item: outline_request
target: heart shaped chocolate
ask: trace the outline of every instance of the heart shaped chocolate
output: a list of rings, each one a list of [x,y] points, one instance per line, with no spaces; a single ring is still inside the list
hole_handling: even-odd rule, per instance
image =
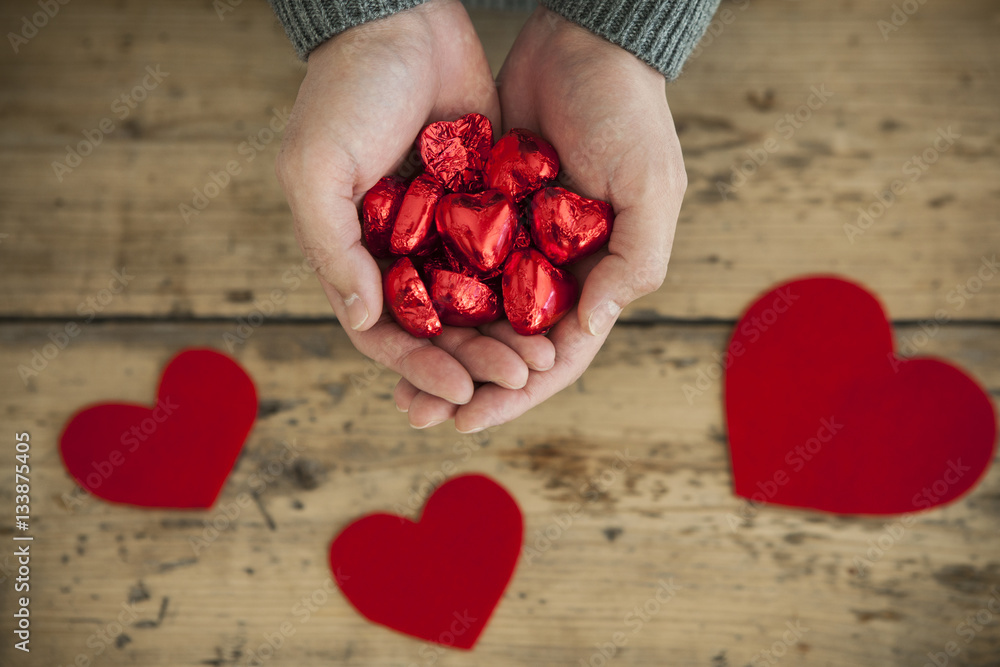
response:
[[[402,328],[415,337],[428,338],[439,335],[442,331],[441,321],[434,309],[428,292],[411,259],[407,257],[402,257],[392,264],[386,272],[383,285],[384,299],[393,317]]]
[[[456,260],[479,275],[488,275],[500,268],[512,248],[518,223],[517,209],[509,197],[498,190],[488,190],[475,194],[446,194],[439,203],[436,214],[436,226],[444,245],[454,256]]]
[[[432,302],[443,324],[454,326],[474,327],[496,320],[500,313],[499,301],[496,293],[488,286],[476,278],[448,270],[439,269],[431,271],[429,287]]]
[[[478,113],[469,113],[453,121],[441,121],[430,124],[422,132],[418,140],[418,147],[427,171],[443,184],[448,190],[459,192],[475,191],[483,188],[484,170],[493,142],[492,126],[488,118]]]
[[[524,335],[544,334],[574,306],[578,295],[578,286],[575,277],[567,271],[555,267],[538,250],[530,249],[512,251],[503,272],[502,287],[504,309],[513,329],[518,333]]]
[[[420,175],[411,183],[401,201],[390,238],[390,251],[396,255],[419,254],[428,252],[434,247],[437,237],[434,221],[435,210],[444,192],[442,185],[430,175],[425,173]]]
[[[532,238],[535,244],[553,264],[561,266],[577,261],[593,253],[606,243],[610,236],[614,216],[611,206],[607,202],[586,198],[560,187],[548,187],[536,193],[532,198],[529,213]]]
[[[365,195],[362,205],[362,225],[364,244],[375,258],[391,257],[390,240],[397,215],[407,189],[406,181],[396,176],[386,176],[379,180]]]
[[[558,155],[552,145],[537,135],[525,129],[516,128],[511,130],[500,139],[492,149],[486,168],[486,187],[500,190],[518,202],[553,179],[558,175],[559,167]]]

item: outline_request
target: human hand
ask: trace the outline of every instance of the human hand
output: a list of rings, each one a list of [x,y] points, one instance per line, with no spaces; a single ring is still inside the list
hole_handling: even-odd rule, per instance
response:
[[[616,215],[607,253],[589,258],[573,269],[583,286],[577,312],[569,314],[548,334],[556,349],[555,365],[548,371],[532,371],[523,389],[509,389],[494,385],[479,386],[470,402],[458,407],[429,397],[404,379],[396,389],[396,404],[421,420],[425,414],[453,417],[460,432],[471,432],[510,421],[579,379],[607,337],[622,308],[639,297],[658,289],[665,276],[680,205],[687,183],[680,146],[666,99],[663,76],[623,49],[541,7],[529,19],[510,51],[499,77],[503,128],[522,127],[536,132],[553,144],[560,156],[562,179],[569,188],[586,196],[611,202]]]
[[[383,176],[397,170],[406,159],[420,130],[428,123],[474,111],[487,115],[498,129],[499,107],[494,81],[480,43],[465,10],[457,0],[431,0],[423,5],[344,31],[312,51],[275,168],[292,210],[297,240],[317,274],[335,313],[358,350],[400,374],[429,400],[463,405],[473,397],[474,382],[492,382],[511,387],[524,387],[530,368],[547,368],[553,364],[554,348],[546,338],[518,336],[507,322],[496,322],[476,330],[450,327],[433,340],[418,339],[403,331],[383,309],[380,268],[362,244],[358,207],[366,191]],[[419,428],[437,423],[416,400],[410,423]]]

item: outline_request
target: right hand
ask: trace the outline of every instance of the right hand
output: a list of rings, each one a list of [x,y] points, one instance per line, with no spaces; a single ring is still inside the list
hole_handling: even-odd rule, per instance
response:
[[[316,48],[311,54],[276,164],[276,173],[291,207],[298,244],[313,267],[340,322],[358,351],[404,376],[403,384],[418,389],[422,398],[410,404],[412,426],[422,429],[454,416],[455,407],[471,400],[475,382],[492,382],[515,389],[525,386],[529,369],[544,370],[554,365],[555,350],[546,337],[517,335],[504,320],[477,329],[448,327],[435,339],[418,339],[403,331],[383,309],[381,270],[362,244],[358,207],[366,191],[382,177],[399,169],[424,125],[476,111],[490,118],[496,130],[501,129],[499,103],[490,67],[467,13],[457,0],[431,0],[421,5],[344,31]]]

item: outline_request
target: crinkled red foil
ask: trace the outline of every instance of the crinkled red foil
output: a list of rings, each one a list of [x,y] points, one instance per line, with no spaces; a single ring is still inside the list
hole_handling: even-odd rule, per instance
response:
[[[442,331],[442,323],[433,307],[429,293],[411,259],[407,257],[402,257],[392,264],[385,274],[383,288],[385,301],[394,318],[405,331],[418,338],[427,338],[439,335]]]
[[[529,215],[532,239],[536,247],[554,264],[559,266],[575,262],[593,253],[608,241],[613,224],[614,215],[611,206],[607,202],[586,198],[560,187],[548,187],[539,191],[532,197]]]
[[[452,121],[440,121],[428,125],[419,136],[418,147],[428,173],[432,174],[449,190],[457,192],[469,192],[481,190],[484,184],[484,171],[493,142],[492,127],[488,118],[478,113],[471,113]]]
[[[557,177],[559,169],[559,161],[557,153],[551,144],[529,130],[516,128],[511,130],[500,139],[492,149],[486,168],[486,187],[500,190],[510,196],[515,202],[519,202],[531,193]]]
[[[441,183],[425,172],[419,176],[411,183],[402,200],[390,238],[390,249],[393,254],[401,255],[420,254],[430,251],[435,243],[437,235],[434,223],[434,214],[439,201],[445,193]]]
[[[494,275],[501,268],[513,245],[515,232],[519,223],[517,209],[508,196],[496,190],[489,190],[476,194],[449,194],[442,198],[436,212],[436,226],[444,245],[458,263],[480,276]]]
[[[443,324],[455,326],[474,327],[496,320],[500,314],[499,300],[496,293],[488,286],[475,278],[459,273],[447,270],[440,269],[431,271],[429,287],[432,302]]]
[[[544,334],[570,310],[576,302],[579,290],[575,277],[567,271],[555,267],[536,248],[512,251],[504,269],[502,283],[502,292],[504,309],[513,329],[518,333],[524,335]]]
[[[362,205],[362,225],[364,242],[370,253],[376,258],[386,258],[391,256],[390,241],[394,223],[407,188],[405,181],[398,176],[386,176],[379,180],[365,195]]]

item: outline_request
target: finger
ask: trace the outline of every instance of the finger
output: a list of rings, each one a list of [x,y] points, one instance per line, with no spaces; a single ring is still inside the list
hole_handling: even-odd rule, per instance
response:
[[[555,364],[550,370],[543,372],[531,372],[525,386],[517,390],[506,389],[495,385],[484,385],[476,389],[471,402],[459,407],[454,417],[456,429],[463,433],[472,433],[512,420],[549,398],[579,379],[601,347],[608,334],[593,336],[581,329],[577,317],[570,315],[559,322],[550,335],[555,346],[556,353]]]
[[[608,248],[609,254],[599,261],[589,274],[583,286],[578,312],[582,329],[594,336],[606,334],[617,319],[623,308],[636,299],[657,290],[664,280],[671,251],[679,204],[666,197],[650,203],[646,203],[619,211],[616,216]]]
[[[397,410],[407,413],[413,398],[421,391],[405,378],[400,378],[394,390],[394,399]]]
[[[452,418],[459,407],[443,399],[421,391],[413,398],[408,413],[408,418],[411,426],[417,429],[429,428]]]
[[[555,349],[552,343],[547,337],[539,335],[531,336],[526,336],[516,333],[507,320],[499,320],[479,327],[482,333],[503,343],[517,353],[531,370],[540,371],[545,371],[551,368],[555,361]]]
[[[523,387],[528,378],[528,367],[517,353],[499,340],[483,335],[474,328],[446,327],[441,335],[431,340],[433,344],[447,352],[461,363],[476,382],[491,382],[509,388],[518,388]]]
[[[369,330],[363,331],[345,330],[356,348],[362,353],[398,373],[419,389],[440,397],[455,404],[464,404],[471,399],[474,387],[472,378],[461,363],[444,350],[432,344],[429,340],[416,338],[403,330],[388,316],[378,318]],[[338,318],[343,317],[344,305],[330,298]],[[333,288],[321,278],[320,283],[329,296]]]

